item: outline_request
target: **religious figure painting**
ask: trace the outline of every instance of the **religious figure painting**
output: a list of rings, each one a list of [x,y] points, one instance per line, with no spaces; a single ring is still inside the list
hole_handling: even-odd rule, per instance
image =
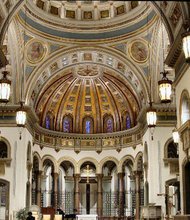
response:
[[[123,14],[125,12],[125,8],[124,5],[122,5],[116,8],[117,15]]]
[[[104,10],[100,12],[101,18],[108,18],[109,16],[109,10]]]
[[[28,44],[27,49],[27,60],[32,63],[37,63],[41,61],[45,55],[46,50],[44,46],[41,42],[36,41],[32,41],[32,42]]]
[[[75,11],[70,10],[66,10],[66,17],[69,18],[75,19]]]
[[[84,19],[92,19],[92,12],[90,11],[84,11],[84,15],[83,13],[84,17],[83,15]]]
[[[145,42],[141,41],[136,41],[132,43],[129,49],[130,54],[133,60],[135,60],[137,62],[141,63],[146,62],[146,61],[148,57],[148,46]]]

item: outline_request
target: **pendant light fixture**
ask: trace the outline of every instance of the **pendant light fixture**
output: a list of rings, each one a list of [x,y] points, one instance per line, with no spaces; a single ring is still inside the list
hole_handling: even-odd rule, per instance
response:
[[[7,76],[9,73],[9,72],[5,70],[5,71],[2,72],[3,76],[2,80],[1,78],[0,81],[0,103],[8,103],[10,98],[11,82],[7,77]]]
[[[176,127],[175,127],[172,132],[173,139],[174,143],[178,144],[179,142],[179,134]]]
[[[16,120],[17,126],[21,128],[20,133],[20,140],[21,138],[22,131],[25,126],[26,120],[27,116],[25,107],[24,106],[24,81],[25,65],[25,36],[26,20],[26,9],[25,11],[25,21],[23,37],[24,41],[23,52],[23,69],[21,77],[21,83],[20,100],[20,107],[17,109],[16,114]]]
[[[164,53],[165,49],[164,44],[164,28],[163,17],[164,15],[162,10],[160,6],[161,23],[160,25],[161,27],[161,42],[162,54],[163,70],[163,71],[159,73],[163,75],[162,79],[158,81],[159,90],[160,100],[161,98],[161,103],[171,103],[172,86],[172,81],[168,79],[166,75],[169,73],[166,71],[165,70],[165,65],[164,61],[165,59]]]
[[[171,103],[171,99],[172,87],[172,81],[168,79],[166,75],[169,73],[164,70],[165,71],[159,73],[163,75],[162,79],[158,81],[159,88],[159,92],[160,98],[162,103]]]
[[[185,57],[186,62],[189,63],[190,63],[190,20],[183,26],[185,26],[186,32],[185,32],[181,35],[182,37],[182,44],[183,50]]]

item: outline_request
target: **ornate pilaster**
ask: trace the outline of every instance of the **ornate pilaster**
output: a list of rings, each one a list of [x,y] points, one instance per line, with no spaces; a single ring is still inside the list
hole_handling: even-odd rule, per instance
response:
[[[97,176],[97,187],[98,195],[97,199],[98,197],[97,204],[97,210],[98,216],[100,216],[101,218],[103,211],[103,205],[102,190],[102,182],[103,174],[99,174],[95,175]]]
[[[118,173],[119,187],[119,216],[124,216],[124,173]]]
[[[37,204],[40,208],[41,206],[41,183],[42,175],[42,171],[37,171]]]
[[[74,174],[74,206],[76,210],[76,214],[80,214],[79,198],[79,186],[80,174]]]
[[[134,171],[135,181],[135,187],[136,203],[136,220],[140,220],[140,181],[142,173],[142,171]]]
[[[53,175],[54,179],[54,190],[53,188],[54,192],[54,206],[55,210],[57,210],[58,202],[58,180],[59,174],[58,173],[54,173]]]

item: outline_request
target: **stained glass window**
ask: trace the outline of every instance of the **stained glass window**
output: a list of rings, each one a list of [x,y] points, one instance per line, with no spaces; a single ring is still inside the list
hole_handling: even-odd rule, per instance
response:
[[[107,131],[108,132],[113,132],[113,122],[112,118],[108,118],[106,123]]]
[[[85,129],[87,134],[89,134],[91,130],[91,121],[90,120],[86,120],[85,125]]]
[[[63,123],[63,131],[69,133],[71,129],[70,122],[71,122],[68,117],[65,117]]]
[[[126,129],[130,129],[131,127],[131,121],[129,115],[127,115],[126,118]]]
[[[48,129],[50,129],[50,124],[51,124],[50,120],[50,116],[48,114],[46,117],[45,123],[45,127]]]

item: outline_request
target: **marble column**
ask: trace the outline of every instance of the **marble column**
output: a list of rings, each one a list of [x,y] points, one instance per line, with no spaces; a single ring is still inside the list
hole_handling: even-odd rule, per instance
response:
[[[124,216],[124,200],[125,202],[124,197],[124,173],[118,173],[119,187],[119,216]]]
[[[37,204],[40,208],[41,206],[41,183],[42,175],[42,171],[37,171]]]
[[[54,186],[53,184],[54,188],[53,191],[54,189],[54,207],[56,211],[58,207],[58,180],[59,174],[58,173],[54,173],[53,175],[54,181]]]
[[[135,181],[135,189],[136,205],[136,220],[140,220],[140,204],[141,206],[140,201],[140,180],[142,173],[141,171],[134,171]]]
[[[102,182],[103,174],[98,174],[96,175],[97,177],[97,193],[98,191],[97,200],[97,213],[99,217],[101,217],[103,213],[103,205],[102,190]]]
[[[74,207],[76,210],[76,214],[80,214],[79,198],[79,186],[80,174],[74,174]]]

